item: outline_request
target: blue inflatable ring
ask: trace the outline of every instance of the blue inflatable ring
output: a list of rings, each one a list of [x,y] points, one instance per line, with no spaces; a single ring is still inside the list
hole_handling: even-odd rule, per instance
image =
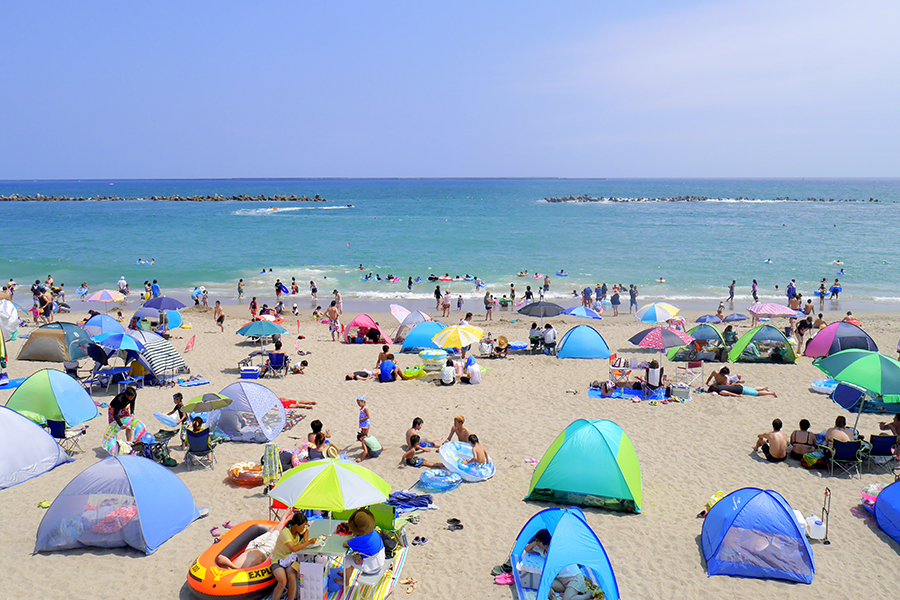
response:
[[[425,471],[420,475],[419,482],[426,487],[437,490],[449,490],[454,489],[462,483],[462,476],[442,469],[430,469]]]

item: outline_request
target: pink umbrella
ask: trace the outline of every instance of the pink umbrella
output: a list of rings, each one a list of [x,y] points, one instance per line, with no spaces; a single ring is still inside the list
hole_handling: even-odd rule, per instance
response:
[[[758,317],[798,317],[801,313],[786,306],[773,303],[757,303],[747,309],[747,310]]]
[[[401,305],[395,304],[390,304],[390,310],[392,314],[398,321],[398,322],[402,323],[407,316],[412,312]]]
[[[693,337],[685,333],[669,328],[655,327],[650,329],[644,330],[633,336],[627,341],[639,347],[658,349],[660,352],[660,360],[662,357],[662,351],[669,348],[684,346],[694,341]]]

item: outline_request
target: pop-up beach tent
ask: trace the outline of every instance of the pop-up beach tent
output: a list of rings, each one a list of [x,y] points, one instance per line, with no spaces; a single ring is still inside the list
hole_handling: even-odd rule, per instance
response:
[[[735,491],[721,499],[710,509],[703,522],[701,544],[709,575],[725,575],[769,579],[783,579],[810,584],[815,573],[813,554],[804,532],[799,525],[791,507],[778,492],[754,488],[744,488]]]
[[[402,320],[397,331],[393,337],[394,342],[400,343],[404,341],[406,336],[418,325],[424,322],[429,322],[433,319],[425,313],[419,310],[408,313]]]
[[[846,322],[837,322],[826,326],[817,332],[807,345],[803,355],[811,357],[829,356],[834,353],[849,349],[859,349],[873,351],[878,351],[877,346],[872,338],[857,325]]]
[[[286,422],[286,415],[284,407],[277,395],[263,385],[253,382],[241,381],[230,385],[221,390],[220,395],[232,399],[232,403],[225,407],[211,412],[209,418],[209,427],[221,429],[232,441],[262,443],[272,440],[282,432]]]
[[[345,343],[350,343],[351,330],[361,328],[376,329],[380,334],[385,343],[389,344],[393,343],[392,340],[368,314],[361,314],[352,320],[346,327],[344,331],[344,339]]]
[[[759,349],[758,345],[769,346],[780,349],[781,360],[776,362],[788,363],[794,363],[796,359],[793,349],[782,331],[770,325],[765,324],[752,328],[739,339],[729,352],[728,357],[729,362],[775,362],[770,359],[770,353]]]
[[[13,332],[17,331],[20,323],[16,306],[12,301],[3,298],[0,302],[0,342],[10,339]]]
[[[557,358],[598,359],[608,359],[611,355],[609,347],[599,332],[589,325],[578,325],[566,332],[560,341],[557,348]]]
[[[586,578],[596,583],[604,592],[606,600],[619,600],[619,594],[616,578],[606,552],[593,530],[589,527],[581,510],[574,508],[565,509],[551,508],[540,511],[527,522],[518,535],[511,554],[515,576],[518,598],[547,598],[554,580],[561,570],[571,565],[580,565]],[[524,592],[518,573],[517,565],[525,548],[537,533],[545,528],[552,536],[542,568],[536,595],[533,596]]]
[[[711,324],[701,324],[694,327],[687,332],[696,341],[706,342],[700,345],[710,346],[718,348],[725,346],[724,338],[719,330]],[[668,349],[667,356],[671,361],[687,361],[704,360],[715,361],[716,352],[707,353],[696,351],[696,342],[687,345]]]
[[[87,356],[85,349],[93,341],[85,330],[72,323],[62,322],[57,322],[45,325],[32,332],[28,340],[21,348],[17,360],[56,362],[76,361]]]
[[[152,553],[170,538],[184,529],[200,515],[190,492],[183,482],[166,468],[153,461],[139,456],[122,455],[109,457],[88,467],[73,479],[60,493],[45,514],[38,529],[34,552],[61,550],[94,546],[107,548],[129,546],[147,554]]]
[[[426,349],[439,349],[438,344],[434,342],[432,338],[445,328],[445,324],[432,321],[418,323],[412,330],[410,330],[404,339],[401,348],[401,352],[413,352]]]
[[[896,481],[886,487],[879,493],[875,502],[874,513],[878,524],[882,531],[900,545],[900,481]]]
[[[147,372],[145,376],[145,383],[152,382],[156,380],[168,380],[174,378],[175,374],[187,368],[183,358],[169,341],[155,333],[144,331],[130,331],[128,335],[141,343],[145,348],[140,351],[126,350],[126,362],[137,360]]]
[[[617,424],[608,420],[591,420],[579,419],[568,426],[552,443],[535,469],[526,499],[598,507],[635,512],[640,512],[642,505],[642,477],[637,455],[629,438]]]
[[[98,416],[97,406],[79,382],[64,372],[51,369],[42,369],[29,377],[19,386],[6,403],[7,407],[18,412],[26,411],[41,416],[44,420],[63,421],[71,428]]]
[[[71,460],[66,453],[47,431],[19,413],[5,407],[0,407],[0,445],[0,489],[8,488],[38,476],[58,466]]]

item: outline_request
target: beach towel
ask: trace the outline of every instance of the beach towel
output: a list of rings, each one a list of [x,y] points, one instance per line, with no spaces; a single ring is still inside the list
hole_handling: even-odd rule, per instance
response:
[[[662,400],[667,399],[665,392],[665,388],[661,387],[655,390],[651,390],[645,395],[643,390],[635,390],[631,388],[617,388],[611,396],[602,396],[601,390],[593,388],[589,388],[588,393],[588,398],[625,398],[629,399],[638,398],[656,400]]]
[[[429,494],[416,494],[412,492],[399,491],[391,494],[386,503],[395,507],[397,514],[400,514],[417,510],[426,510],[437,509],[433,502],[433,496]]]
[[[282,463],[280,457],[280,450],[276,444],[272,443],[266,443],[262,473],[264,485],[268,485],[279,480],[283,474]]]
[[[306,416],[297,410],[285,410],[286,416],[285,424],[282,431],[287,431],[291,429],[306,417]]]
[[[196,378],[188,380],[183,380],[179,379],[178,385],[182,387],[191,387],[205,385],[210,383],[209,381],[199,378]]]

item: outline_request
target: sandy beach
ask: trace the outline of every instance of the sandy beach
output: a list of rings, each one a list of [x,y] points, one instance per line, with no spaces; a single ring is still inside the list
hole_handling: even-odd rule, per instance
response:
[[[299,319],[299,345],[310,365],[305,374],[261,380],[281,397],[318,402],[299,424],[277,437],[280,447],[293,449],[308,433],[310,420],[319,418],[332,433],[332,440],[354,459],[360,452],[356,439],[357,396],[365,393],[372,416],[372,432],[386,449],[381,457],[364,463],[399,491],[416,483],[420,470],[397,468],[405,433],[414,417],[424,418],[424,438],[446,440],[454,415],[465,415],[467,426],[478,435],[498,467],[495,478],[434,496],[439,510],[424,512],[406,534],[430,539],[425,546],[411,547],[403,573],[420,581],[411,598],[512,598],[511,587],[494,585],[489,569],[504,562],[523,523],[545,505],[523,501],[534,469],[525,459],[539,459],[552,441],[569,423],[580,418],[613,420],[625,430],[636,448],[643,475],[644,511],[638,515],[583,509],[608,554],[623,598],[793,598],[826,597],[897,598],[896,572],[900,549],[857,509],[861,486],[894,480],[888,475],[862,474],[862,481],[802,468],[794,461],[773,465],[751,451],[758,433],[770,431],[772,418],[781,417],[789,434],[803,417],[812,421],[811,431],[824,431],[844,411],[808,386],[822,375],[804,356],[795,365],[737,364],[730,367],[752,386],[767,386],[779,396],[730,398],[694,393],[691,402],[653,406],[622,399],[591,399],[586,392],[591,381],[608,377],[606,360],[559,360],[552,356],[511,354],[508,359],[480,361],[487,369],[479,386],[439,387],[419,380],[387,384],[343,381],[346,372],[375,366],[377,346],[333,343],[326,327],[303,312]],[[0,569],[9,577],[0,598],[39,598],[51,591],[64,598],[190,598],[185,578],[190,562],[212,543],[211,526],[267,516],[267,501],[259,488],[241,489],[223,482],[228,466],[239,461],[259,461],[263,445],[228,443],[215,448],[219,463],[214,472],[185,469],[182,452],[172,451],[179,464],[173,470],[191,490],[197,505],[211,507],[210,516],[195,522],[148,557],[132,550],[95,548],[31,556],[35,533],[44,513],[37,502],[53,499],[75,475],[107,455],[99,446],[107,417],[104,408],[92,423],[75,461],[1,493]],[[826,486],[833,494],[828,546],[813,541],[816,577],[810,586],[775,581],[707,576],[700,548],[701,521],[695,517],[712,494],[743,487],[775,489],[806,516],[821,511]],[[174,330],[173,346],[181,352],[192,335],[197,335],[194,349],[184,356],[191,372],[212,382],[197,388],[146,388],[139,390],[135,415],[154,429],[153,411],[170,411],[174,390],[186,396],[217,391],[238,380],[237,363],[254,348],[234,332],[248,320],[246,307],[229,305],[224,335],[212,321],[212,312],[191,307],[182,312],[192,329]],[[650,360],[656,353],[635,349],[626,340],[644,327],[631,316],[623,315],[594,323],[615,353]],[[854,312],[883,353],[893,356],[900,330],[900,313]],[[488,324],[478,312],[472,324],[512,340],[526,340],[531,319],[500,310]],[[61,368],[60,364],[16,361],[23,341],[9,342],[9,377],[25,377],[42,368]],[[859,426],[868,439],[889,416],[863,414]],[[559,317],[548,320],[560,333],[586,320]],[[388,312],[371,314],[391,334],[397,322]],[[292,354],[298,318],[288,317],[285,324],[292,334],[284,348]],[[401,369],[418,363],[418,356],[397,354]],[[460,518],[464,530],[446,531],[446,519]],[[94,393],[98,401],[109,402],[113,389]],[[702,312],[688,310],[684,316],[690,325]],[[665,361],[666,374],[673,379],[676,364]],[[455,324],[460,312],[442,320],[429,311],[438,320]],[[76,323],[85,313],[72,313],[65,319]],[[825,312],[829,323],[844,313]],[[6,402],[11,392],[0,392],[0,402]]]

